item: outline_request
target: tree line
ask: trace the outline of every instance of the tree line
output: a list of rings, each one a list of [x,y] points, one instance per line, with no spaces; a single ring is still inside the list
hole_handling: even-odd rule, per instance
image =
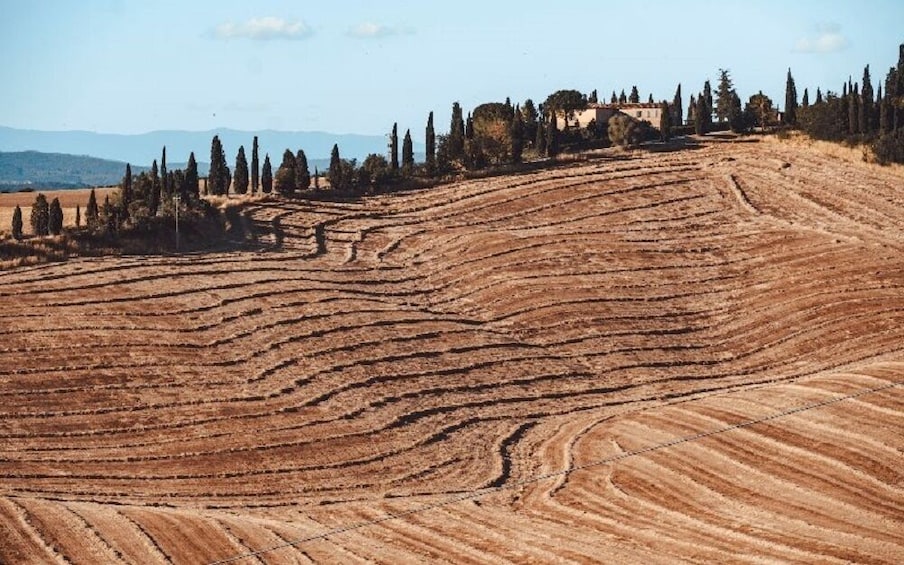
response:
[[[813,138],[852,144],[863,143],[870,145],[879,163],[904,163],[904,43],[900,47],[897,65],[889,68],[884,80],[874,88],[869,66],[865,66],[861,80],[855,83],[850,76],[842,85],[840,92],[828,90],[824,93],[818,87],[811,103],[808,90],[804,89],[802,98],[798,101],[796,86],[789,68],[787,77],[784,121],[789,127],[799,129]]]

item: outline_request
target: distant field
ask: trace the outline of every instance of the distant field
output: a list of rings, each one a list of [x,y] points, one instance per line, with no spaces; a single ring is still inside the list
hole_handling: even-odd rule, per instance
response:
[[[601,159],[517,175],[482,179],[348,202],[264,200],[246,203],[242,218],[258,240],[248,250],[201,254],[85,258],[0,272],[0,563],[209,563],[234,557],[237,564],[354,563],[904,563],[904,171],[824,155],[802,145],[766,143],[703,142],[697,150],[655,153],[602,151]]]
[[[38,193],[44,194],[49,203],[55,198],[59,198],[64,214],[64,226],[75,226],[76,205],[80,207],[83,215],[89,197],[90,189],[68,189],[66,190],[37,190],[33,192],[0,193],[0,232],[10,233],[11,229],[11,223],[14,210],[17,205],[22,208],[24,228],[25,233],[30,233],[31,229],[29,222],[31,208]],[[102,206],[105,196],[114,193],[118,188],[112,187],[95,188],[98,204]]]

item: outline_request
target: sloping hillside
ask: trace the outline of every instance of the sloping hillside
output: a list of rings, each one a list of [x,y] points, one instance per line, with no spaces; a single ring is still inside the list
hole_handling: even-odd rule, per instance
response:
[[[0,273],[0,561],[106,563],[562,562],[698,563],[774,561],[896,563],[904,562],[904,392],[904,204],[900,171],[826,159],[797,148],[757,143],[713,143],[684,152],[625,155],[531,174],[474,181],[352,203],[261,203],[249,210],[262,249],[213,255],[87,259]]]
[[[0,188],[24,187],[31,186],[43,188],[54,188],[107,186],[119,183],[125,171],[126,163],[102,159],[81,155],[73,155],[32,151],[21,152],[0,152]],[[132,167],[135,174],[145,169],[141,167]]]

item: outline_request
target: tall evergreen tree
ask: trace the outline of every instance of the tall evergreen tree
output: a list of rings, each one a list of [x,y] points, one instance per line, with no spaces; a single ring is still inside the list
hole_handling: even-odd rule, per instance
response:
[[[200,198],[200,184],[197,164],[194,153],[191,151],[187,164],[185,176],[185,194],[181,195],[183,199],[197,202]]]
[[[588,103],[594,104],[598,103],[598,94],[596,89],[594,89],[590,94],[588,98]]]
[[[638,90],[636,86],[637,85],[633,86],[632,87],[631,92],[628,98],[628,102],[631,103],[639,103],[640,99]]]
[[[117,213],[115,208],[111,203],[108,194],[105,198],[102,210],[102,218],[104,222],[105,232],[109,235],[115,235],[117,230],[118,222]]]
[[[454,102],[453,105],[449,136],[448,137],[449,157],[451,161],[461,160],[464,156],[465,127],[463,115],[461,107],[458,102]]]
[[[53,235],[58,235],[61,233],[64,219],[62,207],[58,198],[54,198],[52,202],[50,203],[48,211],[48,232]]]
[[[736,91],[732,88],[731,95],[731,103],[729,113],[729,124],[732,131],[736,133],[741,133],[747,130],[747,128],[740,98]]]
[[[473,119],[470,112],[469,112],[466,119],[465,126],[465,139],[470,140],[474,139],[474,126]]]
[[[543,115],[540,114],[535,137],[534,145],[538,155],[541,156],[546,154],[547,148],[547,136],[546,134],[547,130],[545,122],[543,120]]]
[[[328,180],[332,189],[335,191],[341,190],[342,186],[342,164],[338,147],[335,143],[331,152],[330,166],[328,172]]]
[[[860,115],[860,102],[859,87],[855,82],[853,89],[849,93],[849,103],[848,107],[849,115],[849,133],[852,135],[859,135],[861,131],[860,123],[859,119]]]
[[[162,152],[160,168],[161,186],[161,202],[164,202],[172,196],[169,184],[169,178],[166,163],[166,148],[164,145]]]
[[[610,99],[610,104],[617,104],[619,100],[614,90],[613,89]]]
[[[413,143],[410,132],[408,128],[403,139],[402,150],[402,169],[406,174],[410,174],[414,168],[414,160]]]
[[[628,103],[628,98],[623,88],[619,96],[618,101],[619,104],[624,104]]]
[[[705,94],[701,93],[697,98],[694,113],[694,124],[695,132],[698,136],[707,133],[707,122],[706,118],[708,110]]]
[[[296,190],[301,191],[305,191],[310,188],[311,182],[311,176],[308,161],[305,152],[299,148],[295,157],[296,171],[295,175],[296,183]]]
[[[808,108],[809,106],[809,99],[808,90],[809,89],[805,88],[803,94],[801,102],[801,108]]]
[[[525,146],[528,143],[533,143],[536,141],[539,116],[537,109],[532,99],[528,98],[524,102],[521,107],[521,111],[523,119]]]
[[[698,96],[698,98],[702,97],[704,99],[706,112],[703,117],[704,123],[707,127],[712,123],[712,116],[714,109],[713,99],[711,86],[709,80],[705,80],[702,96]]]
[[[824,102],[821,90],[819,87],[817,89],[815,101],[814,103],[818,105],[818,104],[822,104]]]
[[[249,171],[248,164],[243,146],[241,144],[236,157],[235,168],[235,172],[233,181],[234,187],[234,192],[237,194],[244,194],[247,192],[249,184]]]
[[[680,82],[677,86],[675,94],[673,98],[672,107],[675,114],[673,115],[675,125],[681,125],[683,122],[683,106],[681,88]]]
[[[313,178],[314,190],[318,192],[319,192],[320,188],[319,181],[319,177],[320,177],[318,168],[315,165],[315,170]]]
[[[265,158],[263,163],[261,175],[261,189],[263,193],[267,194],[271,193],[273,183],[272,166],[269,158],[269,154],[265,154]]]
[[[390,137],[390,142],[389,146],[390,150],[390,167],[393,172],[399,169],[399,149],[398,138],[397,123],[394,123]]]
[[[215,195],[224,195],[228,193],[230,172],[226,163],[225,152],[218,136],[215,135],[212,141],[211,152],[210,166],[207,185],[207,193]]]
[[[687,116],[687,121],[688,125],[692,125],[696,123],[695,115],[696,115],[697,104],[695,96],[692,93],[690,96],[688,109]]]
[[[76,229],[81,227],[81,216],[80,207],[78,204],[76,207],[75,224]]]
[[[426,171],[428,175],[434,175],[436,168],[436,142],[434,126],[434,118],[432,110],[429,114],[425,131],[425,149],[426,153],[425,160]]]
[[[513,119],[510,125],[511,153],[511,158],[513,163],[520,163],[522,160],[524,144],[524,138],[525,132],[523,116],[520,108],[516,106]]]
[[[159,208],[160,202],[161,188],[157,161],[156,158],[152,163],[150,174],[151,182],[151,192],[149,200],[148,209],[149,214],[151,217],[155,217]]]
[[[556,112],[550,112],[547,128],[546,141],[547,156],[551,158],[556,156],[559,152],[558,126],[557,121]]]
[[[89,198],[86,206],[86,210],[85,214],[86,218],[86,226],[91,230],[97,229],[99,225],[99,209],[94,188],[92,188],[89,194]]]
[[[787,74],[786,81],[785,104],[784,123],[793,126],[797,126],[797,107],[798,107],[796,86],[789,67]]]
[[[132,183],[132,171],[129,163],[127,163],[125,173],[121,183],[120,194],[120,199],[123,210],[124,219],[127,219],[129,214],[130,206],[134,198]]]
[[[12,228],[12,235],[14,239],[19,240],[23,239],[23,221],[21,208],[17,204],[13,212],[11,230]]]
[[[274,181],[274,187],[277,193],[284,196],[289,196],[294,193],[296,186],[296,159],[291,150],[287,149],[284,152],[282,162],[276,173]]]
[[[874,93],[871,81],[869,65],[864,68],[863,78],[860,95],[859,113],[858,120],[861,132],[868,135],[876,131],[873,123],[874,107]]]
[[[728,120],[732,101],[732,93],[733,85],[730,76],[729,70],[725,69],[719,69],[720,76],[716,100],[716,113],[718,122],[722,123]]]
[[[668,141],[671,137],[671,112],[667,102],[663,101],[660,106],[660,123],[659,125],[661,141]]]
[[[253,196],[259,189],[259,153],[258,136],[254,136],[253,139],[252,151],[251,168],[250,174],[251,178],[251,192]]]
[[[49,206],[45,196],[39,192],[32,207],[30,222],[33,234],[37,236],[44,236],[49,234]]]

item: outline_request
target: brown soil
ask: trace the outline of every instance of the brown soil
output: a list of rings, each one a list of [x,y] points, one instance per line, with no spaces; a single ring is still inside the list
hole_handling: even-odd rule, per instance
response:
[[[904,561],[904,393],[904,174],[897,170],[833,159],[792,144],[716,142],[683,152],[626,154],[547,171],[472,181],[351,203],[249,202],[249,218],[261,245],[253,251],[167,257],[87,258],[0,273],[0,563],[206,563],[282,546],[235,563],[384,562],[752,562],[899,563]]]

